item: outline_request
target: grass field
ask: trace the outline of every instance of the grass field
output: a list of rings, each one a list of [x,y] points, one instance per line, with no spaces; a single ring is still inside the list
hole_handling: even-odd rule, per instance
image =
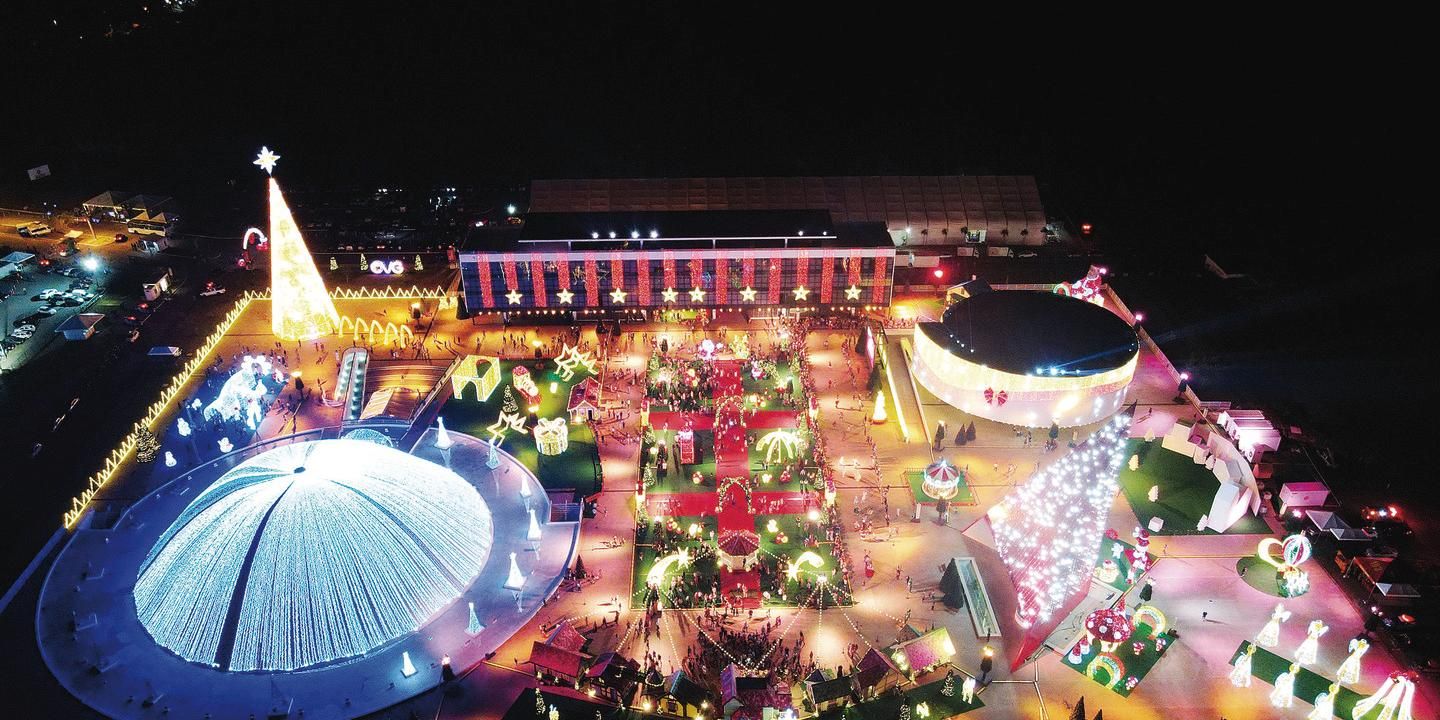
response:
[[[1265,683],[1273,684],[1279,675],[1287,671],[1293,660],[1275,654],[1258,646],[1252,660],[1252,675]],[[1294,690],[1297,706],[1302,707],[1313,702],[1320,693],[1327,692],[1332,680],[1303,668],[1296,675]],[[1365,697],[1342,686],[1335,697],[1334,709],[1337,717],[1351,719],[1354,705]],[[1252,643],[1243,640],[1230,660],[1232,666]],[[1379,716],[1381,710],[1377,707],[1356,720],[1370,720]]]
[[[533,435],[510,432],[499,445],[533,471],[546,489],[575,489],[587,495],[599,490],[600,479],[597,475],[597,450],[593,432],[588,425],[569,424],[569,437],[567,450],[555,456],[542,456],[537,451]],[[501,382],[484,402],[474,400],[473,389],[468,389],[461,400],[448,395],[441,412],[449,428],[489,441],[490,434],[487,428],[498,419],[504,400],[504,388],[511,386],[511,369],[522,361],[506,360],[502,362]],[[537,416],[542,418],[565,417],[571,383],[560,381],[553,373],[554,361],[523,361],[530,369],[541,392],[541,399]],[[518,404],[524,404],[519,392],[512,390]],[[586,375],[578,372],[573,382],[582,381]],[[550,392],[551,383],[555,383],[557,392]],[[519,412],[526,413],[523,405]]]
[[[923,490],[924,474],[923,470],[910,470],[905,472],[905,477],[912,492],[912,496],[920,505],[934,505],[936,501],[925,495]],[[962,476],[957,495],[948,502],[954,505],[973,506],[977,504],[974,494]]]
[[[1162,634],[1167,640],[1168,644],[1163,652],[1156,652],[1154,640],[1150,638],[1152,630],[1150,625],[1142,623],[1135,627],[1132,637],[1109,654],[1116,660],[1122,671],[1121,676],[1109,689],[1120,695],[1128,697],[1132,691],[1124,686],[1131,676],[1143,681],[1144,677],[1173,645],[1175,641],[1167,635]],[[1068,651],[1063,661],[1064,665],[1077,672],[1088,674],[1089,665],[1100,653],[1099,642],[1094,642],[1090,652],[1083,655],[1078,665],[1070,662]],[[1103,686],[1111,682],[1108,669],[1098,669],[1091,679]],[[1133,652],[1132,643],[1136,641],[1144,641],[1143,651],[1138,655]]]
[[[1220,484],[1211,471],[1186,456],[1164,449],[1158,439],[1149,443],[1137,438],[1128,440],[1125,456],[1128,462],[1122,467],[1119,479],[1122,488],[1141,525],[1147,525],[1152,516],[1164,519],[1163,529],[1155,535],[1219,534],[1210,529],[1196,530],[1200,518],[1208,513],[1215,494]],[[1225,534],[1270,534],[1269,528],[1263,520],[1248,514],[1234,524]],[[1128,457],[1138,454],[1141,464],[1138,470],[1129,470]],[[1151,486],[1159,486],[1158,502],[1150,503],[1148,496]]]
[[[647,488],[647,492],[660,494],[671,493],[714,492],[716,488],[716,469],[713,445],[713,433],[709,431],[697,430],[695,434],[697,456],[702,462],[691,464],[671,463],[665,473],[657,473],[657,483]],[[667,448],[674,448],[674,440],[675,431],[663,430],[655,430],[654,434],[657,440],[665,443]],[[642,466],[651,464],[648,443],[643,446],[640,455]],[[697,485],[691,480],[695,471],[700,472],[705,480]]]

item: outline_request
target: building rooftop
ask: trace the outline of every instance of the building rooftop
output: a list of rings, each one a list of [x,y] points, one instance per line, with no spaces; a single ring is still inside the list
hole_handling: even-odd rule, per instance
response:
[[[881,223],[833,223],[829,212],[822,210],[757,210],[753,211],[655,211],[530,213],[518,230],[472,233],[465,244],[465,250],[498,252],[541,251],[605,251],[838,247],[893,247],[893,242]]]
[[[973,363],[1019,375],[1050,371],[1051,367],[1066,375],[1092,375],[1122,366],[1138,353],[1138,340],[1132,328],[1104,307],[1047,291],[1007,290],[980,293],[952,304],[945,312],[941,322],[920,323],[919,330],[951,353]]]

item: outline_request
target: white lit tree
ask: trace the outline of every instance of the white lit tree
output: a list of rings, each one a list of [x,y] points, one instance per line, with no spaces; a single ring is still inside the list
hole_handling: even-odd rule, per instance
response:
[[[141,427],[136,434],[136,461],[143,463],[148,463],[154,461],[160,448],[159,444],[155,435],[147,428]]]
[[[1026,628],[1047,622],[1074,600],[1092,575],[1106,524],[1106,519],[1118,487],[1117,478],[1125,459],[1124,449],[1132,417],[1122,412],[1101,427],[1093,436],[1010,494],[988,513],[998,552],[1005,562],[1018,595],[1018,621]]]

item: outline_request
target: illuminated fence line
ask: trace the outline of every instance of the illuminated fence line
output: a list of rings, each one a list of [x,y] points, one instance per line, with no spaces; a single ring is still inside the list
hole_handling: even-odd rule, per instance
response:
[[[158,400],[150,405],[145,414],[107,457],[100,470],[88,477],[86,489],[72,499],[70,509],[63,514],[63,525],[68,530],[73,530],[92,500],[113,478],[128,459],[138,443],[141,429],[149,430],[169,408],[184,387],[204,365],[207,358],[253,301],[270,299],[269,291],[246,291],[200,346],[195,354],[171,380],[161,392]],[[362,288],[358,289],[336,288],[331,293],[336,299],[441,299],[446,295],[443,287],[398,289],[388,286],[382,289]]]

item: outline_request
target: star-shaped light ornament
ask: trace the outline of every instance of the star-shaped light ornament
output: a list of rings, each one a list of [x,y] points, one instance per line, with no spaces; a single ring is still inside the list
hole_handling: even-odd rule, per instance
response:
[[[747,287],[739,292],[743,301],[750,302],[755,302],[757,291],[752,288],[747,286]]]
[[[272,152],[268,147],[262,146],[262,148],[253,164],[259,167],[269,175],[273,173],[274,166],[281,156]]]
[[[662,291],[662,297],[664,302],[669,303],[675,302],[679,293],[672,288],[667,288]]]
[[[568,290],[562,288],[557,294],[558,302],[561,304],[572,304],[574,293]]]
[[[512,290],[505,295],[510,305],[519,305],[522,299],[522,294],[516,290]]]
[[[860,300],[861,289],[858,287],[853,285],[845,290],[845,295],[847,300]]]
[[[701,287],[696,287],[691,289],[688,293],[692,302],[702,302],[705,297],[705,292]]]
[[[796,301],[803,301],[807,300],[810,290],[802,285],[795,288],[792,292]]]
[[[624,304],[627,294],[623,289],[616,287],[610,294],[611,301],[617,304]]]

